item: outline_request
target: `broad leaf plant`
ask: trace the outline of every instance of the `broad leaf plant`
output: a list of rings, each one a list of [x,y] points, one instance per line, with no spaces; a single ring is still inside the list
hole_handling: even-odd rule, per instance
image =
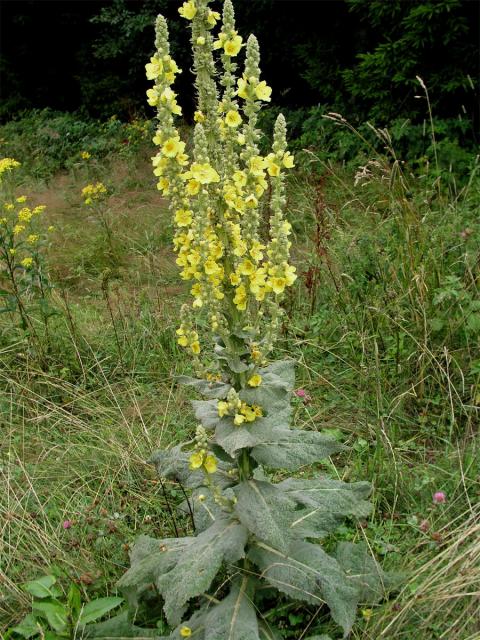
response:
[[[294,166],[294,158],[287,150],[285,118],[280,114],[275,123],[271,151],[261,154],[261,134],[257,125],[260,108],[271,99],[271,89],[260,77],[260,54],[257,40],[252,34],[245,43],[236,30],[231,0],[223,2],[223,16],[210,8],[210,0],[188,0],[178,11],[190,27],[197,106],[192,140],[182,140],[177,124],[182,112],[172,86],[180,70],[170,55],[166,20],[159,15],[156,22],[156,52],[146,66],[147,76],[155,84],[147,93],[149,104],[157,109],[158,127],[154,140],[159,152],[152,160],[158,188],[168,201],[175,224],[174,245],[182,278],[191,284],[192,304],[182,308],[177,342],[189,352],[197,378],[183,377],[179,380],[205,398],[191,402],[198,425],[193,441],[154,453],[152,460],[162,478],[179,482],[191,492],[182,509],[193,518],[195,531],[193,536],[159,540],[141,536],[131,552],[131,567],[118,583],[131,609],[94,629],[95,636],[152,636],[157,632],[137,627],[135,612],[152,610],[159,599],[171,633],[161,638],[194,638],[200,640],[275,640],[280,632],[262,616],[262,596],[269,588],[290,599],[327,609],[346,637],[352,629],[359,603],[376,601],[384,595],[385,577],[365,545],[341,542],[333,552],[326,552],[321,543],[334,532],[345,517],[364,518],[370,513],[370,486],[367,482],[346,483],[313,473],[300,475],[295,472],[341,451],[343,446],[323,433],[291,427],[291,397],[294,386],[294,361],[268,360],[282,324],[282,299],[295,280],[295,269],[289,262],[291,224],[285,219],[285,173]]]

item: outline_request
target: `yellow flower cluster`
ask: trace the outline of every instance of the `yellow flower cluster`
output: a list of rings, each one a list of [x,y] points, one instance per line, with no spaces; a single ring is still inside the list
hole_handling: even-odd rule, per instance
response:
[[[18,197],[13,201],[3,203],[4,216],[0,216],[0,256],[11,261],[11,267],[17,264],[26,269],[31,269],[35,262],[39,244],[42,238],[41,234],[36,232],[36,220],[46,209],[45,204],[32,207],[23,206],[28,198],[23,195]]]
[[[12,170],[21,166],[21,163],[12,158],[4,158],[0,159],[0,180],[4,173],[8,173],[12,171]]]
[[[284,292],[296,280],[295,269],[288,261],[291,227],[284,217],[284,172],[294,167],[294,157],[286,150],[286,131],[283,115],[276,122],[273,150],[263,156],[259,151],[260,133],[256,126],[261,103],[271,101],[271,89],[260,76],[258,43],[253,35],[248,38],[244,71],[238,79],[236,61],[245,44],[235,28],[234,12],[230,0],[224,2],[222,27],[216,38],[210,33],[220,16],[208,8],[208,0],[187,0],[179,9],[180,16],[191,22],[198,107],[194,115],[195,125],[192,158],[186,151],[186,145],[174,123],[174,117],[181,113],[172,85],[179,70],[169,53],[168,32],[165,20],[160,15],[156,24],[156,52],[146,67],[147,78],[154,81],[154,87],[147,92],[149,105],[156,107],[159,126],[153,141],[159,149],[152,161],[158,189],[168,198],[176,228],[174,245],[183,280],[192,281],[193,308],[204,310],[212,330],[227,341],[233,323],[250,327],[260,338],[263,326],[270,326],[271,336],[278,329],[281,298]],[[180,328],[179,344],[197,350],[198,340],[195,332],[191,334]],[[273,213],[267,230],[260,233],[261,214],[266,205]],[[215,51],[219,51],[223,72],[217,85]],[[262,352],[252,362],[260,361],[271,346],[271,340],[262,340]]]
[[[82,189],[82,195],[84,199],[84,202],[88,207],[96,202],[101,201],[105,197],[107,193],[107,189],[103,183],[98,182],[95,184],[90,184],[86,186]]]
[[[190,348],[193,354],[198,355],[201,349],[200,346],[198,333],[186,325],[186,323],[182,323],[182,325],[176,331],[177,335],[179,336],[177,340],[178,344],[181,346]]]
[[[248,423],[253,422],[258,418],[263,416],[263,412],[261,407],[257,405],[249,405],[245,402],[241,400],[235,390],[231,388],[226,400],[219,400],[217,404],[217,411],[220,418],[229,416],[233,417],[233,421],[236,426],[239,426],[246,422]],[[259,385],[251,385],[255,387]],[[257,383],[260,384],[261,380]]]
[[[208,474],[212,474],[216,472],[217,468],[217,460],[213,453],[208,452],[208,436],[203,426],[199,425],[196,430],[195,441],[195,451],[189,456],[189,466],[191,470],[202,469]]]

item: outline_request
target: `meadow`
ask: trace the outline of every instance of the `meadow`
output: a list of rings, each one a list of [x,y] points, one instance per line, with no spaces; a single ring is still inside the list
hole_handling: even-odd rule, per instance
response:
[[[348,446],[347,450],[299,472],[299,478],[314,471],[345,481],[372,481],[374,510],[368,518],[349,519],[335,534],[337,540],[364,540],[385,569],[400,575],[397,588],[379,605],[362,608],[350,637],[360,640],[379,638],[473,640],[480,634],[480,460],[477,419],[480,404],[479,191],[478,160],[472,157],[468,172],[458,175],[425,160],[412,166],[397,158],[386,131],[376,130],[377,148],[365,144],[354,162],[344,163],[317,156],[315,150],[299,151],[287,184],[287,213],[293,228],[292,259],[299,277],[284,301],[286,313],[274,355],[296,359],[295,426],[322,431]],[[55,574],[65,592],[74,581],[84,601],[117,593],[115,584],[129,566],[128,552],[139,533],[166,539],[192,531],[190,520],[175,509],[184,498],[183,486],[161,479],[146,461],[153,451],[192,437],[195,422],[189,402],[193,392],[176,384],[177,376],[192,373],[192,360],[176,342],[180,306],[189,299],[188,286],[179,276],[172,245],[174,230],[165,198],[157,191],[151,169],[153,127],[148,121],[88,121],[67,113],[32,112],[0,128],[2,156],[20,160],[15,196],[27,196],[27,206],[47,205],[39,224],[49,231],[43,254],[51,283],[47,311],[25,290],[28,327],[7,303],[0,317],[0,409],[2,432],[0,455],[0,630],[4,633],[30,610],[31,598],[21,585],[44,574]],[[286,639],[305,638],[317,630],[339,637],[320,607],[299,605],[281,597],[268,615]],[[101,181],[108,189],[102,216],[84,204],[83,187]]]

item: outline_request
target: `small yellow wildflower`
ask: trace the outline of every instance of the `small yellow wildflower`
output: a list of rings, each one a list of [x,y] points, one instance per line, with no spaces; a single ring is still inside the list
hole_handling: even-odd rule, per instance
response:
[[[194,112],[194,121],[199,123],[203,123],[205,120],[205,116],[202,111],[198,110]]]
[[[25,203],[27,199],[28,198],[24,195],[23,195],[16,198],[16,202],[21,203]]]
[[[186,187],[185,189],[187,194],[191,196],[198,194],[200,187],[201,186],[199,181],[194,179],[192,179],[187,182]]]
[[[183,153],[184,149],[184,143],[181,143],[179,137],[170,138],[163,143],[162,149],[162,153],[167,157],[173,158],[179,153]]]
[[[35,234],[30,234],[27,238],[27,242],[30,244],[34,244],[38,241],[39,237],[39,235]]]
[[[197,12],[197,8],[194,0],[189,0],[184,2],[182,6],[178,10],[179,14],[186,19],[193,20]]]
[[[241,414],[235,414],[234,420],[234,424],[237,426],[238,426],[242,425],[245,421],[245,416],[244,416]]]
[[[292,168],[295,166],[294,161],[294,156],[288,151],[284,153],[282,162],[285,168]]]
[[[262,380],[262,376],[259,374],[255,374],[249,378],[248,382],[249,386],[253,387],[257,387],[261,384]]]
[[[207,21],[210,26],[214,27],[219,19],[220,21],[220,13],[216,11],[209,10],[208,16],[207,17]]]
[[[22,259],[20,263],[24,268],[29,268],[32,266],[33,262],[33,258],[31,257],[26,257]]]
[[[265,81],[262,81],[256,85],[255,90],[255,94],[258,99],[267,102],[271,102],[271,97],[272,89],[267,85]]]
[[[238,111],[234,110],[229,110],[226,115],[225,118],[226,125],[232,128],[236,128],[237,127],[242,123],[242,119]]]
[[[150,58],[150,63],[145,65],[147,80],[154,80],[162,74],[163,70],[163,62],[154,56]]]
[[[214,455],[210,454],[208,455],[207,455],[204,461],[203,465],[208,474],[212,474],[216,472],[217,468],[217,461]]]
[[[242,44],[242,37],[239,35],[235,35],[232,39],[226,40],[223,44],[225,54],[231,57],[236,56],[239,52],[241,48]]]
[[[178,226],[181,227],[189,226],[192,222],[192,211],[187,209],[180,209],[175,212],[175,221]]]
[[[198,355],[200,352],[200,344],[198,340],[196,341],[195,341],[190,345],[192,352],[196,355]]]
[[[227,402],[223,401],[219,401],[217,405],[217,409],[219,417],[223,417],[229,414],[229,406]]]
[[[32,214],[34,215],[38,215],[42,213],[46,210],[46,205],[38,205],[32,210]],[[100,184],[102,183],[97,183]],[[105,191],[106,193],[106,188]]]
[[[55,229],[56,228],[52,225],[50,225],[47,230],[50,232],[53,232]]]
[[[31,220],[33,213],[28,207],[24,207],[19,211],[18,216],[18,221],[23,222],[27,223]]]
[[[0,159],[0,178],[4,173],[12,171],[12,170],[21,166],[21,163],[12,158],[4,158]]]
[[[8,211],[11,211],[15,209],[15,205],[12,203],[5,203],[4,205],[4,209]]]
[[[201,46],[205,45],[206,39],[205,41],[205,37],[201,36],[199,36],[196,41],[197,45]]]
[[[203,464],[204,458],[204,454],[200,452],[195,452],[190,455],[189,460],[189,468],[192,470],[200,468]]]
[[[91,154],[87,151],[82,151],[80,155],[83,160],[88,160],[91,156]]]
[[[14,235],[18,235],[23,231],[25,230],[25,226],[23,225],[18,224],[13,227],[13,233]]]
[[[200,163],[192,163],[190,171],[192,177],[202,184],[216,183],[220,181],[220,177],[216,170],[207,163],[202,164]]]
[[[280,166],[277,162],[276,154],[270,153],[265,159],[265,165],[267,169],[269,175],[273,177],[277,177],[280,173]]]

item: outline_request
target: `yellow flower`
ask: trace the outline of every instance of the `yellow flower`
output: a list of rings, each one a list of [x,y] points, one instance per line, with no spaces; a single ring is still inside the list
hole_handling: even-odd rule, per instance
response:
[[[212,474],[216,472],[217,468],[217,461],[214,455],[210,454],[208,455],[207,455],[204,461],[203,465],[208,474]]]
[[[190,345],[191,347],[192,352],[197,355],[200,353],[200,345],[198,341],[199,340],[195,341]]]
[[[146,72],[146,76],[148,80],[154,80],[162,74],[163,70],[163,62],[156,57],[152,57],[149,63],[145,65]]]
[[[269,283],[270,285],[275,294],[279,294],[283,293],[284,290],[287,283],[285,278],[281,277],[275,277],[271,279],[270,278]]]
[[[188,345],[188,338],[185,336],[180,336],[177,341],[180,346],[187,347]]]
[[[179,137],[170,138],[165,141],[162,147],[162,153],[167,157],[173,158],[179,153],[183,153],[184,149],[184,143],[181,143]]]
[[[53,232],[55,229],[56,228],[52,225],[50,225],[47,230],[50,232]]]
[[[220,176],[216,171],[210,164],[206,163],[202,164],[200,163],[193,163],[190,170],[192,177],[202,184],[216,183],[220,181]]]
[[[37,234],[30,234],[27,238],[27,242],[30,244],[34,244],[38,241],[39,237]]]
[[[229,413],[229,406],[227,402],[223,401],[219,401],[217,405],[217,409],[219,417],[223,417]]]
[[[192,180],[189,180],[186,186],[186,193],[190,196],[196,195],[199,191],[201,186],[199,181],[194,179],[190,179]]]
[[[190,225],[192,222],[192,211],[187,209],[180,209],[175,212],[175,220],[176,224],[180,227],[184,227]]]
[[[237,426],[239,426],[245,422],[245,416],[244,416],[240,414],[235,414],[234,420],[234,424]]]
[[[248,97],[248,84],[245,78],[239,78],[237,82],[237,94],[240,98],[245,99],[249,98]]]
[[[231,273],[230,276],[230,281],[233,286],[238,286],[241,282],[241,276],[236,273]]]
[[[4,205],[4,209],[8,211],[11,211],[15,209],[15,205],[12,203],[5,203]]]
[[[229,110],[226,115],[225,117],[225,121],[228,126],[232,128],[238,127],[242,122],[242,119],[237,110]]]
[[[4,172],[9,172],[12,170],[21,166],[20,162],[17,161],[12,158],[2,158],[4,159],[0,159],[0,176],[2,176]]]
[[[223,47],[226,55],[231,56],[231,57],[236,56],[239,52],[241,48],[242,44],[242,36],[236,35],[231,39],[227,40],[223,43]]]
[[[16,198],[16,202],[21,203],[25,203],[27,199],[28,198],[24,195],[23,195]]]
[[[249,169],[250,173],[254,176],[261,176],[264,174],[264,170],[265,164],[264,159],[260,156],[254,156],[250,158]]]
[[[157,106],[159,101],[159,96],[157,90],[154,88],[149,88],[146,93],[147,97],[147,101],[150,106]]]
[[[210,26],[215,26],[217,22],[220,18],[221,17],[219,12],[210,10],[207,17],[207,21]]]
[[[13,228],[13,234],[16,235],[20,234],[21,232],[25,230],[25,227],[26,226],[17,224]]]
[[[28,207],[24,207],[19,211],[18,215],[18,219],[20,222],[24,222],[28,223],[31,219],[33,213]]]
[[[270,176],[277,177],[280,173],[280,165],[276,161],[277,159],[275,154],[271,153],[265,159],[265,165]]]
[[[203,464],[204,458],[204,454],[200,452],[195,452],[190,455],[189,460],[189,468],[192,470],[200,468]]]
[[[264,101],[269,102],[271,101],[271,97],[272,89],[267,85],[265,81],[261,81],[260,83],[256,85],[255,90],[256,97],[260,100]]]
[[[194,114],[194,121],[199,123],[203,123],[205,120],[205,116],[202,111],[197,110]]]
[[[36,215],[40,214],[44,212],[46,208],[46,205],[37,205],[32,211],[33,214]],[[104,187],[105,191],[106,193],[106,189]],[[100,182],[99,184],[101,184]]]
[[[262,380],[262,376],[259,374],[255,374],[249,378],[248,382],[249,386],[253,387],[257,387],[261,384]]]
[[[251,276],[255,271],[255,266],[250,260],[246,259],[239,266],[239,272],[244,275],[249,276]]]
[[[197,45],[201,46],[205,45],[206,39],[205,41],[205,37],[201,36],[199,36],[196,41]]]
[[[284,153],[283,160],[283,164],[285,168],[292,168],[295,166],[294,161],[294,156],[288,151]]]
[[[25,258],[21,260],[20,264],[25,268],[29,268],[32,266],[33,262],[33,258],[29,257],[25,257]]]
[[[237,143],[242,146],[245,145],[246,141],[245,135],[243,134],[238,134],[237,139]]]
[[[82,159],[87,160],[91,157],[91,154],[87,151],[82,151],[81,154],[80,153]]]
[[[189,0],[183,3],[182,7],[178,9],[179,14],[186,19],[193,20],[197,12],[197,8],[194,0]]]

